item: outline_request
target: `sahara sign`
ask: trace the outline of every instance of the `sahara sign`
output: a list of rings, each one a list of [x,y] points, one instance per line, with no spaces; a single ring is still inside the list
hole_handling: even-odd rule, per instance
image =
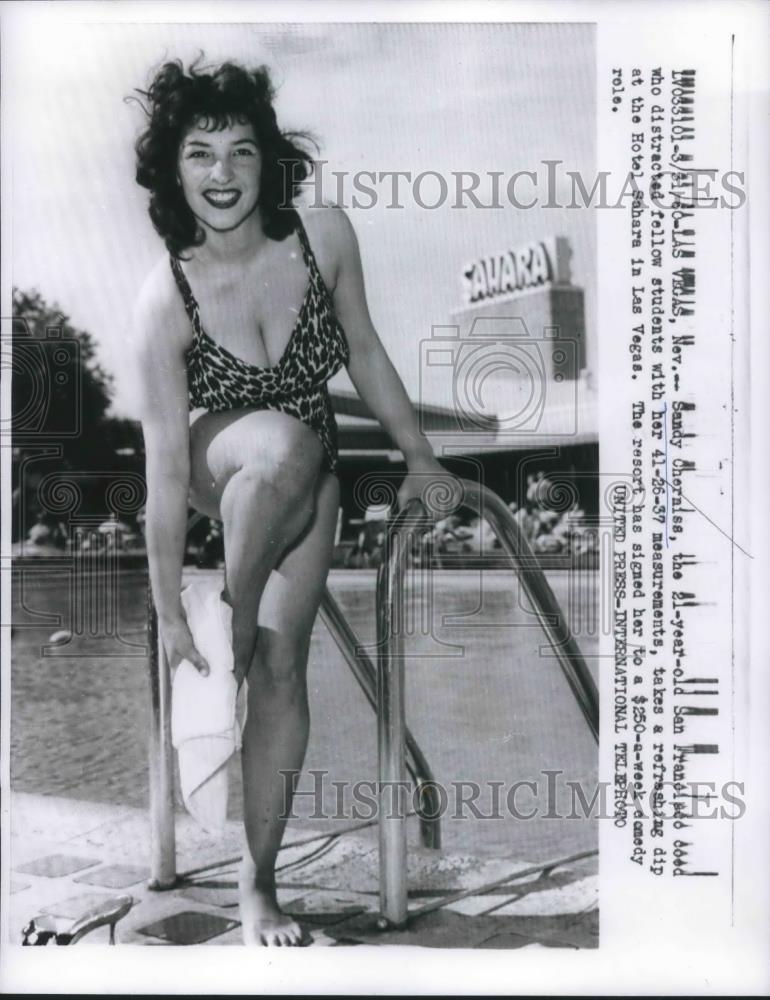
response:
[[[465,267],[463,271],[466,304],[474,304],[498,298],[512,298],[525,292],[556,283],[569,283],[569,249],[567,239],[556,237],[477,259]]]

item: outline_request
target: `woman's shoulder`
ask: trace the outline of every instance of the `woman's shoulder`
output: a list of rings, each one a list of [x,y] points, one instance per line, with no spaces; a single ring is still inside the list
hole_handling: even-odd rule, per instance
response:
[[[158,257],[141,284],[134,304],[132,330],[134,342],[137,346],[148,339],[161,345],[166,345],[174,349],[187,347],[191,336],[183,301],[176,283],[168,252]]]
[[[156,258],[152,266],[146,273],[140,285],[136,301],[137,307],[152,308],[168,308],[173,302],[173,293],[175,289],[175,282],[169,254],[165,252]],[[176,295],[180,296],[177,290]]]
[[[298,206],[296,210],[311,241],[315,238],[331,247],[343,248],[354,233],[352,223],[345,209],[331,201],[322,205],[304,206]]]
[[[320,206],[298,207],[297,212],[306,232],[322,273],[330,287],[336,283],[336,277],[344,260],[357,249],[357,240],[352,223],[345,209],[333,203],[328,203]]]

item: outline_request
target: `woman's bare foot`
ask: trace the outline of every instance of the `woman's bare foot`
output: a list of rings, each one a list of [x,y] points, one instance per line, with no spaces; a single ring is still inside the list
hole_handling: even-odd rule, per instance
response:
[[[240,915],[244,944],[258,946],[298,946],[303,944],[303,930],[295,920],[281,911],[277,903],[274,890],[264,889],[256,885],[256,869],[253,863],[245,861],[241,864],[239,879]]]

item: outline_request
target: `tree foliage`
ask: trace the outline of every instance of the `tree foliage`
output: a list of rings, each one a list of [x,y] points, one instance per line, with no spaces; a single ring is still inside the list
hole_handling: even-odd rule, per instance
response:
[[[137,472],[142,448],[140,431],[136,423],[109,416],[109,409],[113,393],[113,376],[98,363],[95,340],[90,333],[75,328],[66,314],[56,304],[50,305],[38,290],[13,289],[11,408],[12,412],[14,488],[23,491],[25,524],[17,524],[14,536],[23,535],[30,522],[40,511],[34,484],[47,472],[99,473],[102,482],[127,471]],[[84,513],[99,513],[102,505],[95,493],[84,495]],[[35,459],[43,447],[53,446],[60,452],[56,457]],[[135,457],[116,455],[118,449],[135,449]],[[20,482],[19,469],[24,464],[24,483]]]

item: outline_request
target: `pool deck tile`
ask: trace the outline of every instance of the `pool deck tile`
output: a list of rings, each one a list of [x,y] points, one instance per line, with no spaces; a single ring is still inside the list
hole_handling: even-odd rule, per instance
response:
[[[25,880],[12,879],[8,924],[12,941],[20,942],[21,928],[32,918],[44,912],[67,915],[111,893],[83,893],[83,884],[118,890],[129,886],[135,905],[116,927],[117,944],[168,945],[175,944],[240,945],[242,941],[237,902],[237,864],[243,841],[241,823],[230,821],[222,838],[211,839],[185,813],[176,816],[177,866],[182,876],[171,890],[153,891],[148,888],[149,824],[146,810],[78,801],[62,797],[17,792],[11,795],[11,868]],[[592,948],[598,947],[598,895],[596,858],[552,869],[547,876],[526,878],[482,895],[475,894],[409,921],[405,930],[380,929],[377,925],[379,903],[377,831],[373,825],[329,842],[327,834],[301,823],[288,828],[278,870],[279,903],[302,924],[311,946],[406,945],[434,948],[516,949],[529,947]],[[408,865],[410,911],[456,891],[479,887],[529,866],[528,858],[485,859],[466,854],[436,853],[415,845],[416,831],[411,829]],[[105,943],[106,927],[85,937],[82,945]],[[318,840],[298,844],[315,833]]]

